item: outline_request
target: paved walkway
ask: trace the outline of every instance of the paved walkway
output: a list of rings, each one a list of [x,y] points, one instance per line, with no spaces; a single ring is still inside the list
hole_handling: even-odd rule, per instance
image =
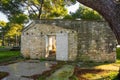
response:
[[[50,70],[50,66],[53,64],[56,64],[56,62],[48,61],[42,61],[42,62],[35,60],[28,60],[30,61],[20,62],[16,63],[7,65],[5,66],[0,66],[0,71],[7,72],[10,74],[7,78],[6,76],[4,79],[1,80],[33,80],[33,79],[21,77],[24,76],[31,76],[36,74],[40,74],[45,71],[48,70]]]

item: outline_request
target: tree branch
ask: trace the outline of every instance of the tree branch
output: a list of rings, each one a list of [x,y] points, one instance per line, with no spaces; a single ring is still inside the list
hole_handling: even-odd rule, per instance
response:
[[[39,7],[35,4],[32,2],[32,4],[35,8],[36,7],[37,10],[39,10]]]
[[[102,10],[111,6],[112,8],[114,4],[115,6],[114,0],[76,0],[79,2],[87,6],[92,8],[93,9],[97,10],[98,12]]]
[[[115,4],[114,0],[76,0],[79,2],[87,6],[92,8],[93,9],[97,11],[107,20],[108,20],[108,18],[116,14],[114,13],[116,4]]]
[[[37,15],[36,11],[32,8],[30,4],[24,1],[25,4],[31,8],[31,9],[35,14],[36,15]]]

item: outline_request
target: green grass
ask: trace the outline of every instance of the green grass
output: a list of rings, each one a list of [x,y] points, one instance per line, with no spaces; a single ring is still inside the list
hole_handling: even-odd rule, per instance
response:
[[[114,71],[108,71],[110,72],[97,73],[87,73],[81,76],[87,79],[94,80],[118,80],[117,77],[118,72]]]
[[[75,75],[71,75],[73,76],[69,77],[70,80],[79,80]]]
[[[20,56],[20,51],[0,51],[0,62],[2,62],[11,58],[15,57]]]
[[[5,46],[0,46],[0,48],[5,48]]]

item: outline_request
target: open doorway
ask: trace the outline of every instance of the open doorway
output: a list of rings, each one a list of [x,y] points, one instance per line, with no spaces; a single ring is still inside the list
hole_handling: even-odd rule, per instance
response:
[[[46,58],[55,59],[56,55],[56,36],[54,35],[48,35],[46,38],[46,55],[45,56]]]

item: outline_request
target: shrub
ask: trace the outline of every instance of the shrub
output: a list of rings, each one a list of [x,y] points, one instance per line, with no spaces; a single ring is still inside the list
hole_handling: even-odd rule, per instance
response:
[[[120,59],[120,48],[116,48],[117,59]]]

